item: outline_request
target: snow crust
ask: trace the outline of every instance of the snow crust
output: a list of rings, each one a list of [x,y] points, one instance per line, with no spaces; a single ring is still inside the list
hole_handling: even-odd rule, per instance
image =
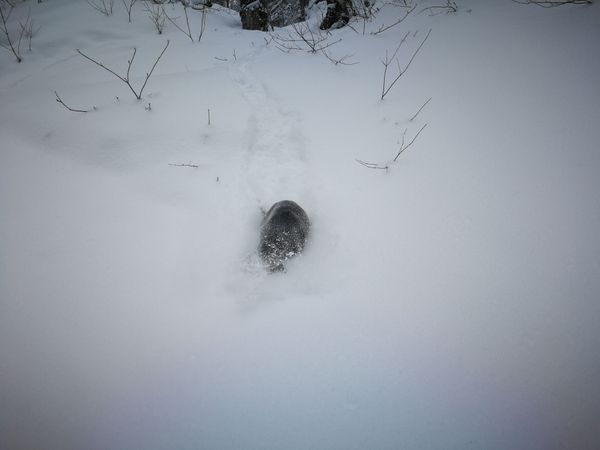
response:
[[[30,12],[40,30],[20,65],[4,50],[0,58],[0,449],[597,449],[600,441],[600,175],[599,5],[545,9],[506,2],[460,0],[458,14],[413,14],[401,25],[376,36],[368,34],[404,14],[401,8],[386,5],[373,22],[332,32],[332,55],[352,54],[353,66],[334,65],[321,55],[279,52],[263,33],[242,30],[237,16],[214,6],[202,42],[194,43],[168,23],[160,37],[137,4],[131,25],[120,2],[108,18],[77,0],[20,3],[9,20],[10,30]],[[303,255],[291,261],[285,274],[266,274],[255,257],[262,209],[283,198],[297,201],[311,217],[311,238]],[[381,102],[382,57],[411,32],[398,57],[405,63],[431,27],[432,34],[405,75]],[[136,101],[122,82],[77,55],[77,48],[123,74],[134,46],[137,50],[131,81],[139,87],[168,38],[172,42],[147,85],[142,101]],[[388,171],[368,170],[354,160],[388,163],[398,151],[404,129],[408,140],[427,122],[428,127]],[[71,113],[55,102],[54,90],[72,107],[97,108],[87,114]],[[429,96],[433,98],[413,122],[409,120]],[[319,13],[313,9],[309,23],[317,24]],[[199,14],[190,16],[191,25],[199,27]]]

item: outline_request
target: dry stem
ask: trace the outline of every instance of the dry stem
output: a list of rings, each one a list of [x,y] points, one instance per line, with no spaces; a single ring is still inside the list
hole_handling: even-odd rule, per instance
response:
[[[80,55],[107,71],[126,84],[135,97],[139,100],[142,98],[142,94],[145,87],[156,66],[170,44],[168,39],[167,42],[161,53],[155,61],[151,69],[147,74],[144,82],[138,93],[133,87],[130,81],[130,71],[137,52],[136,48],[133,49],[133,53],[131,58],[128,62],[128,68],[125,76],[120,75],[100,62],[88,56],[78,49],[76,50]]]

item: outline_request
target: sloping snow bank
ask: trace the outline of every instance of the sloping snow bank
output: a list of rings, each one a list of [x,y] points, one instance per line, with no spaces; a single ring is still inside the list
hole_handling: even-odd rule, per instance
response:
[[[377,37],[336,30],[343,41],[331,49],[338,55],[353,54],[354,66],[335,66],[319,55],[282,53],[265,42],[263,33],[241,31],[237,19],[217,7],[201,44],[193,44],[171,26],[159,37],[138,7],[131,25],[121,9],[106,19],[82,2],[55,0],[29,6],[41,29],[23,63],[16,65],[5,51],[0,59],[0,448],[114,448],[299,449],[596,448],[599,440],[600,374],[598,319],[600,315],[600,187],[598,59],[599,6],[543,9],[511,3],[461,1],[458,15],[414,16],[401,26]],[[284,274],[266,275],[254,258],[262,207],[284,198],[296,199],[309,213],[313,226],[309,248]],[[137,87],[168,38],[172,43],[149,82],[143,102],[134,101],[123,84],[74,53],[75,47],[122,71],[134,45],[138,50],[132,72]],[[412,32],[401,57],[405,60],[431,27],[432,34],[408,72],[382,103],[379,98],[382,69],[378,59],[394,48],[407,30]],[[365,170],[354,158],[383,163],[395,155],[404,129],[409,139],[427,122],[425,132],[388,172]],[[88,114],[71,114],[54,102],[54,89],[71,105],[98,109]],[[400,10],[387,6],[369,28],[393,21]],[[408,120],[429,97],[434,98],[413,123]],[[12,24],[27,11],[17,9]]]

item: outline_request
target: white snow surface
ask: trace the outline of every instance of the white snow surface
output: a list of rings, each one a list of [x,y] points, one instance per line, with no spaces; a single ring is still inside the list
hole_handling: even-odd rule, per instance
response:
[[[350,55],[355,65],[334,65],[322,55],[279,51],[263,32],[242,31],[238,15],[216,6],[211,10],[202,41],[193,43],[168,22],[159,36],[138,2],[131,25],[120,1],[112,16],[104,17],[81,0],[51,0],[19,3],[7,23],[14,33],[30,7],[37,33],[19,65],[7,50],[0,55],[0,449],[600,449],[600,40],[600,4],[545,9],[506,1],[458,0],[458,14],[412,14],[404,23],[376,36],[369,33],[403,15],[403,8],[386,5],[373,22],[331,32],[332,56]],[[284,198],[299,202],[312,220],[311,236],[305,253],[291,261],[286,274],[266,274],[256,258],[261,210]],[[382,65],[380,61],[410,31],[398,55],[404,65],[430,28],[432,33],[409,69],[381,102]],[[120,80],[76,54],[76,48],[124,75],[133,47],[138,49],[130,74],[137,89],[168,39],[170,44],[138,102]],[[407,143],[425,123],[424,131],[387,171],[366,169],[355,160],[387,163],[396,155],[405,129]],[[54,90],[72,107],[97,109],[86,114],[69,112],[55,101]],[[191,29],[199,29],[199,12],[190,12]],[[411,123],[410,118],[430,96],[432,100]],[[181,9],[166,6],[183,26]],[[318,9],[312,9],[310,24],[318,22]]]

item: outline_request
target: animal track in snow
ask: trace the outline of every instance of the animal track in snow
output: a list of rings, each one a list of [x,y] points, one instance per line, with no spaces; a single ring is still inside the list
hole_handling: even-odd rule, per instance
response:
[[[247,63],[231,70],[232,79],[239,85],[241,92],[251,109],[247,124],[247,148],[242,160],[245,180],[260,204],[267,205],[283,198],[298,198],[309,187],[306,178],[306,157],[304,147],[304,138],[298,124],[298,119],[293,113],[285,109],[258,78],[247,69]]]

